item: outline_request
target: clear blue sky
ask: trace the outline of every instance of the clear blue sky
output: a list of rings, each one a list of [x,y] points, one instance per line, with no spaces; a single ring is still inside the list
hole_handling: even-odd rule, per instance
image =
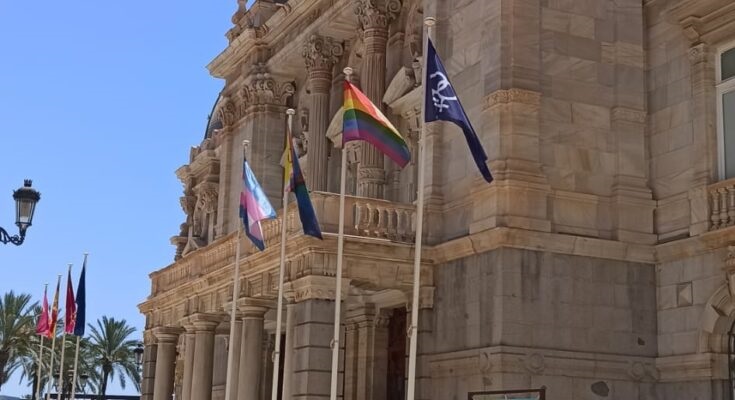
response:
[[[29,293],[40,300],[44,283],[54,284],[57,274],[66,274],[66,263],[74,263],[75,285],[84,252],[90,253],[87,281],[88,320],[94,321],[103,315],[124,318],[141,331],[144,321],[136,307],[150,292],[148,273],[171,263],[175,249],[168,243],[184,218],[178,202],[182,188],[173,171],[188,161],[189,147],[201,142],[207,116],[223,83],[209,76],[205,67],[227,44],[224,36],[237,5],[235,0],[192,0],[62,1],[0,0],[0,211],[0,226],[15,232],[12,193],[28,177],[43,195],[24,246],[0,245],[0,294],[10,290]],[[31,392],[20,384],[16,374],[1,393],[20,396]],[[108,393],[120,391],[115,383]]]

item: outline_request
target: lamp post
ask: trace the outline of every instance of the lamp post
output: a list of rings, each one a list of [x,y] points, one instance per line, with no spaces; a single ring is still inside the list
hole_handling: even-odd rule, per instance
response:
[[[10,243],[18,246],[24,242],[26,231],[32,224],[33,216],[35,211],[35,207],[40,198],[40,193],[31,187],[33,182],[30,180],[24,180],[24,186],[13,192],[13,198],[16,204],[16,225],[19,230],[19,234],[11,236],[4,228],[0,227],[0,241],[4,244]]]
[[[143,343],[139,342],[138,342],[135,349],[133,350],[135,358],[135,362],[139,370],[141,369],[143,359],[144,349]]]

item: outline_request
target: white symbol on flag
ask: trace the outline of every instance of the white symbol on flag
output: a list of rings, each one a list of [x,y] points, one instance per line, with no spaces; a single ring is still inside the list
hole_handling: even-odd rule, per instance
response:
[[[446,96],[440,92],[452,87],[447,77],[442,73],[443,72],[438,71],[430,75],[430,80],[436,77],[440,77],[439,78],[436,89],[432,88],[432,100],[436,108],[441,112],[451,107],[446,102],[453,101],[458,101],[457,96]]]

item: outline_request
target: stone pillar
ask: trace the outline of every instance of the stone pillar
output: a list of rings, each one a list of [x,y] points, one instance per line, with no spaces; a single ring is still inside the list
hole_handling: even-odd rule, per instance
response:
[[[160,327],[153,330],[154,335],[157,341],[157,349],[153,400],[171,400],[174,387],[175,362],[176,356],[176,346],[178,339],[178,329],[167,327]]]
[[[295,332],[294,327],[294,316],[295,304],[289,302],[286,306],[286,321],[285,334],[286,336],[284,349],[282,351],[282,355],[284,358],[284,369],[282,387],[282,399],[287,400],[292,400],[292,389],[294,369],[293,370],[294,347],[294,336]]]
[[[294,291],[295,295],[294,315],[293,320],[295,333],[294,337],[293,384],[291,390],[291,398],[308,399],[316,399],[329,398],[330,394],[332,348],[331,343],[333,338],[335,281],[334,277],[318,276],[305,276],[289,283],[290,289]],[[342,376],[338,376],[338,397],[342,392]],[[343,279],[343,293],[347,293],[349,279]],[[344,341],[340,340],[342,346]]]
[[[191,394],[192,382],[194,367],[195,333],[195,329],[194,325],[187,322],[187,323],[183,325],[186,331],[185,336],[184,353],[184,369],[182,387],[182,400],[192,400]]]
[[[362,88],[367,97],[376,105],[381,108],[385,88],[386,56],[389,23],[397,16],[401,8],[401,0],[356,0],[356,11],[363,34],[365,49],[363,56],[363,68],[361,72]],[[385,177],[383,154],[373,146],[364,142],[360,142],[360,158],[358,172],[358,180],[357,195],[366,197],[380,198],[384,196]]]
[[[232,368],[227,371],[227,381],[231,382],[230,385],[230,398],[225,400],[237,400],[238,395],[239,373],[239,359],[241,351],[242,333],[242,314],[238,312],[236,315],[234,334],[228,341],[228,357],[230,349],[229,346],[232,346],[232,351],[234,355],[232,366]]]
[[[239,300],[238,307],[243,316],[242,325],[242,341],[240,351],[240,357],[238,393],[238,400],[257,400],[260,392],[259,387],[262,363],[262,344],[264,317],[265,312],[268,310],[268,303],[264,301],[255,299],[248,298]]]
[[[227,377],[228,344],[230,329],[230,323],[229,320],[220,324],[215,331],[214,350],[214,354],[212,376],[212,400],[225,400],[225,388]]]
[[[348,311],[345,320],[346,325],[345,352],[345,399],[364,400],[379,400],[384,398],[386,393],[387,350],[388,342],[388,326],[389,318],[376,314],[375,304],[368,303],[356,309]]]
[[[307,149],[307,157],[308,163],[306,173],[306,180],[311,190],[326,191],[328,180],[328,158],[329,144],[325,135],[331,118],[330,107],[330,93],[332,81],[332,71],[335,64],[343,53],[343,46],[331,38],[312,35],[305,44],[302,52],[308,73],[308,86],[310,90],[308,142]]]
[[[141,400],[153,400],[155,371],[156,365],[157,346],[155,338],[151,330],[146,330],[144,333],[144,349],[142,371],[141,394]]]
[[[215,315],[199,313],[191,316],[190,321],[194,325],[195,331],[194,366],[191,389],[192,400],[210,400],[212,393],[212,376],[213,364],[214,342],[214,331],[219,323],[220,317]]]
[[[428,356],[432,354],[434,350],[433,331],[433,321],[434,317],[433,306],[435,287],[423,286],[420,290],[420,299],[419,320],[417,336],[416,393],[416,400],[428,400],[433,399],[436,395],[432,393],[432,389],[431,372],[429,364]],[[407,317],[407,323],[410,327],[410,311]],[[410,346],[410,340],[407,340],[407,346]]]

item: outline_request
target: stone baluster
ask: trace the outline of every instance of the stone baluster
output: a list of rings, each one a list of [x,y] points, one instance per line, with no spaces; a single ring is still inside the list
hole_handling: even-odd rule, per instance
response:
[[[335,64],[343,54],[343,46],[332,38],[312,35],[305,44],[302,52],[308,73],[308,86],[310,90],[309,120],[308,143],[307,147],[308,161],[306,171],[307,175],[306,179],[311,190],[323,191],[327,190],[328,174],[328,158],[329,144],[325,135],[330,121],[330,94],[332,79],[332,71]]]
[[[178,339],[178,329],[167,327],[154,328],[153,332],[157,342],[157,350],[153,400],[171,400],[174,388],[174,375],[175,369],[176,347]]]
[[[712,226],[712,230],[720,228],[720,205],[719,194],[717,190],[712,190],[710,193],[712,205],[711,216]]]
[[[720,205],[720,213],[719,217],[720,221],[720,226],[724,227],[729,225],[728,216],[728,207],[727,202],[728,198],[727,193],[727,189],[724,187],[720,187],[718,191],[721,204]]]
[[[401,8],[401,0],[356,0],[356,12],[361,26],[365,46],[363,70],[361,74],[363,91],[374,104],[381,108],[385,88],[386,58],[388,32],[388,27],[391,21],[396,18]],[[383,166],[383,154],[373,146],[363,142],[360,146],[360,161],[358,172],[357,195],[365,197],[382,198],[384,194],[385,178],[385,172]]]
[[[729,220],[731,225],[735,224],[735,186],[732,185],[727,187],[728,195],[728,214]]]

